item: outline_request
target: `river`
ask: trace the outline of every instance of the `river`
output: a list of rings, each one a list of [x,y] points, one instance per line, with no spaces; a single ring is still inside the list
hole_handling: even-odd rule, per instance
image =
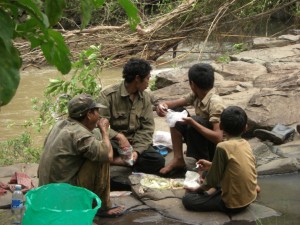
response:
[[[26,120],[35,119],[38,114],[32,108],[31,98],[37,97],[39,98],[43,98],[43,91],[47,84],[49,78],[59,77],[60,75],[54,68],[44,68],[41,71],[36,69],[32,70],[22,71],[21,76],[21,82],[16,94],[12,101],[7,105],[1,108],[0,115],[0,141],[7,140],[17,136],[22,133],[25,129],[24,125]],[[242,222],[238,224],[266,224],[271,225],[275,224],[280,225],[300,225],[300,215],[299,211],[300,205],[300,174],[291,174],[287,175],[259,177],[259,184],[262,189],[257,201],[282,213],[279,217],[268,218],[251,223]],[[129,214],[119,219],[114,220],[114,224],[177,224],[179,225],[184,223],[172,220],[162,217],[159,213],[152,211],[148,211],[144,212],[139,212],[133,215]],[[121,78],[121,70],[120,68],[105,70],[100,76],[103,86],[119,81]],[[34,134],[34,140],[36,144],[41,144],[45,137],[45,131],[39,134]],[[99,224],[110,224],[110,222],[104,222],[99,221]]]

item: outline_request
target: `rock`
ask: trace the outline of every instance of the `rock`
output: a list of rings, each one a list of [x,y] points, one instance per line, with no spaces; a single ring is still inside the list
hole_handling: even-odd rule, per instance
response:
[[[259,63],[264,64],[268,62],[278,62],[285,59],[290,58],[299,58],[300,46],[300,44],[294,44],[292,45],[263,49],[255,49],[243,52],[230,56],[230,59],[234,61],[241,61],[255,63],[255,62]]]
[[[258,139],[257,138],[253,138],[249,140],[249,143],[253,151],[253,153],[256,159],[256,164],[257,168],[258,166],[266,164],[276,159],[278,159],[281,157],[276,154],[272,152],[270,147],[266,144],[262,142]]]
[[[291,43],[292,42],[288,39],[280,38],[282,39],[277,38],[261,37],[259,38],[254,38],[252,42],[252,46],[254,49],[269,48],[284,46],[285,46]]]
[[[259,89],[255,88],[251,88],[239,92],[235,92],[229,95],[222,96],[223,99],[226,106],[235,105],[240,107],[244,109],[247,107],[249,101],[252,97],[254,95],[258,93],[259,93]]]
[[[276,154],[282,157],[290,158],[294,158],[300,161],[300,147],[299,149],[300,143],[300,139],[299,134],[297,138],[297,139],[292,141],[278,146],[274,146]]]
[[[263,165],[257,167],[257,171],[259,175],[266,175],[290,173],[294,172],[298,172],[300,169],[300,163],[297,159],[293,158],[280,158]]]
[[[270,217],[275,216],[280,216],[281,214],[272,209],[262,205],[256,203],[252,203],[245,211],[238,214],[232,216],[232,220],[241,221],[247,221],[251,222],[252,221],[257,221],[258,218],[261,219]]]
[[[288,73],[281,72],[283,73],[270,73],[262,75],[256,78],[253,83],[254,87],[261,88],[267,87],[270,88],[275,88],[278,90],[295,90],[300,88],[299,84],[297,82],[299,78],[299,72],[295,71]]]
[[[278,37],[278,40],[285,40],[289,41],[289,43],[299,42],[300,40],[300,35],[296,35],[288,34],[286,35],[282,35]]]
[[[155,85],[157,89],[160,89],[171,85],[176,83],[180,83],[188,81],[188,74],[187,76],[188,69],[183,69],[185,68],[179,69],[178,68],[176,69],[169,70],[165,72],[162,72],[156,75]]]
[[[212,225],[219,225],[224,224],[228,222],[230,222],[230,218],[225,214],[218,212],[199,212],[187,211],[184,207],[181,202],[181,199],[175,198],[170,198],[161,200],[157,201],[154,201],[150,199],[145,201],[145,203],[151,207],[156,209],[161,212],[164,216],[178,220],[190,224],[199,224],[199,221],[201,224]]]
[[[254,128],[266,128],[270,130],[278,123],[286,125],[294,124],[298,122],[300,117],[300,113],[298,105],[300,100],[300,92],[296,91],[286,91],[266,90],[254,95],[250,100],[245,110],[248,116],[250,126]]]
[[[213,64],[213,66],[216,71],[217,72],[223,76],[225,80],[242,81],[252,81],[258,76],[267,73],[266,67],[260,64],[244,62],[242,61],[232,61],[226,64]]]
[[[155,103],[160,101],[176,99],[181,97],[186,94],[190,92],[190,87],[188,82],[185,82],[181,83],[177,83],[173,85],[169,86],[156,90],[152,92],[153,98],[153,102]]]

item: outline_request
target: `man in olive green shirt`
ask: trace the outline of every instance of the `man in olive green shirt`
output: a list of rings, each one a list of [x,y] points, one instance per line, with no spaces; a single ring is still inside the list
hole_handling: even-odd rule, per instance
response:
[[[256,198],[259,188],[257,185],[257,174],[255,164],[255,158],[249,144],[245,139],[241,138],[242,133],[246,130],[247,124],[247,116],[242,108],[235,106],[228,107],[222,112],[221,117],[220,128],[223,130],[226,141],[221,142],[217,145],[215,154],[212,162],[202,159],[197,162],[200,168],[199,172],[204,170],[208,172],[203,185],[197,190],[188,190],[182,200],[183,204],[186,209],[196,211],[221,211],[227,213],[236,213],[241,211],[248,207]],[[212,187],[219,187],[216,192],[210,195],[204,194],[203,187],[209,188]]]
[[[99,109],[102,105],[94,101],[90,95],[84,94],[80,94],[71,99],[68,104],[68,108],[69,118],[57,122],[48,134],[44,144],[44,150],[41,157],[38,170],[39,186],[51,183],[68,183],[76,186],[83,187],[93,192],[98,195],[102,202],[98,215],[105,217],[115,217],[121,215],[124,209],[122,206],[112,208],[110,200],[110,162],[113,158],[113,153],[108,134],[109,121],[105,118],[100,118]],[[102,135],[102,141],[100,138]]]
[[[151,67],[148,62],[142,59],[130,59],[125,65],[123,69],[123,81],[117,84],[108,87],[101,91],[98,101],[108,107],[101,110],[101,114],[109,119],[110,123],[110,136],[115,153],[113,164],[127,166],[118,153],[124,149],[132,148],[133,163],[133,167],[137,172],[156,173],[164,166],[164,158],[152,148],[152,141],[154,130],[154,120],[152,106],[149,93],[143,91],[148,87],[150,76]]]

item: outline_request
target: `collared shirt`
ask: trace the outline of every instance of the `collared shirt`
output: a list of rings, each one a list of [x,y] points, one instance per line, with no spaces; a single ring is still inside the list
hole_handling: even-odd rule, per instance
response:
[[[195,109],[195,113],[196,115],[208,120],[211,123],[215,123],[220,122],[220,116],[225,107],[222,99],[219,95],[215,94],[215,89],[211,89],[203,99],[201,100],[192,92],[188,94],[184,97],[188,105],[193,105]]]
[[[108,155],[108,148],[103,142],[99,140],[100,136],[100,132],[98,128],[91,132],[84,126],[80,123],[70,118],[57,122],[49,133],[44,144],[44,150],[41,157],[38,170],[39,180],[39,185],[42,185],[50,183],[62,182],[76,185],[77,175],[82,165],[87,160],[101,162],[105,163],[109,162]]]
[[[98,100],[99,102],[107,107],[106,109],[100,108],[100,114],[101,116],[109,118],[110,124],[110,138],[114,137],[120,132],[124,134],[129,141],[135,151],[141,152],[147,149],[152,143],[152,139],[154,131],[154,120],[151,101],[150,100],[150,95],[145,91],[140,93],[139,91],[133,102],[130,98],[130,96],[125,87],[124,80],[121,83],[114,85],[108,87],[102,91]]]
[[[232,138],[227,141],[220,142],[217,146],[214,158],[213,157],[212,165],[206,177],[205,181],[207,185],[211,187],[215,187],[220,184],[222,191],[222,198],[227,208],[240,208],[248,205],[256,199],[257,194],[256,190],[257,180],[257,174],[255,164],[255,158],[252,152],[252,150],[249,144],[246,140],[239,137],[240,138]]]

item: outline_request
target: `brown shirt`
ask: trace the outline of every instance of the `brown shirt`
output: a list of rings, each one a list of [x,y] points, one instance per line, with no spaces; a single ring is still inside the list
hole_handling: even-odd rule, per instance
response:
[[[100,109],[100,114],[101,116],[109,118],[110,124],[110,138],[115,137],[119,132],[123,133],[132,145],[134,150],[140,152],[140,153],[148,148],[152,144],[152,140],[154,131],[154,119],[153,115],[152,106],[149,93],[145,92],[139,92],[134,101],[131,101],[130,96],[125,87],[124,80],[121,83],[114,85],[108,87],[102,91],[98,100],[103,105],[107,106],[107,109]]]
[[[80,123],[69,118],[65,120],[57,122],[49,133],[44,144],[44,150],[41,157],[38,171],[39,181],[39,185],[42,185],[50,183],[63,182],[75,185],[78,173],[85,160],[88,159],[91,161],[104,162],[109,162],[108,155],[108,151],[107,147],[103,142],[99,140],[100,136],[99,128],[94,130],[95,134],[91,132]]]
[[[190,93],[185,96],[184,97],[188,105],[193,105],[195,109],[195,113],[196,115],[208,120],[211,123],[215,123],[220,122],[220,116],[225,107],[222,99],[219,95],[215,94],[215,90],[211,89],[204,98],[204,99],[200,100],[193,92]]]
[[[209,187],[214,187],[220,184],[222,191],[222,198],[227,208],[238,208],[243,207],[248,205],[256,199],[257,194],[256,190],[257,180],[257,176],[255,164],[255,158],[252,152],[252,150],[249,144],[245,139],[239,138],[232,138],[227,141],[221,142],[217,145],[216,151],[212,163],[212,165],[206,177],[206,182]]]

